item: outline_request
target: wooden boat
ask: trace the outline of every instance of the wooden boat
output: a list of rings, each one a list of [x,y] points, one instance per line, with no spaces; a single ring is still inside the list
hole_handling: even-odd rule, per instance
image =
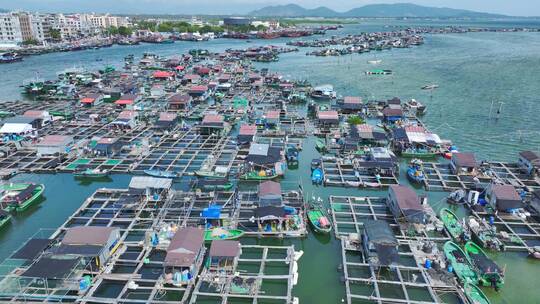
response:
[[[144,173],[147,175],[155,177],[168,178],[174,178],[178,177],[178,174],[175,172],[166,171],[164,170],[155,169],[151,170],[144,170]]]
[[[38,200],[44,192],[45,188],[44,184],[22,183],[17,183],[13,184],[9,184],[3,186],[4,193],[3,193],[1,202],[4,210],[8,212],[16,211],[21,212],[26,210]]]
[[[459,218],[451,211],[447,208],[443,208],[439,213],[440,218],[443,223],[445,228],[448,232],[454,241],[458,242],[467,241],[467,233],[465,229],[460,222]]]
[[[274,173],[274,171],[271,172],[273,173],[269,175],[263,170],[259,171],[251,171],[240,176],[242,177],[239,177],[243,180],[248,180],[259,181],[270,180],[274,179],[278,177],[278,175]]]
[[[470,260],[477,270],[479,275],[479,283],[483,286],[490,286],[496,289],[496,290],[500,288],[504,285],[504,272],[492,259],[487,256],[480,246],[470,241],[464,245],[464,251],[468,259]]]
[[[421,184],[425,181],[425,176],[423,172],[423,164],[421,160],[417,159],[413,159],[410,164],[408,169],[407,170],[407,176],[410,181],[414,183]]]
[[[324,212],[324,209],[320,206],[312,206],[312,209],[307,212],[307,216],[310,224],[317,233],[321,233],[326,234],[330,233],[332,227],[330,222]]]
[[[480,244],[483,248],[487,248],[501,251],[505,249],[505,245],[498,237],[496,232],[495,227],[490,226],[487,222],[483,221],[478,221],[474,216],[470,216],[466,224],[470,232],[472,240],[478,244]]]
[[[436,158],[439,154],[436,152],[432,152],[425,150],[404,150],[406,151],[401,151],[400,155],[405,158],[410,158],[429,159]]]
[[[74,177],[79,178],[103,178],[108,176],[109,175],[109,171],[104,169],[84,169],[86,170],[77,171],[73,173]]]
[[[479,287],[474,284],[469,283],[465,283],[464,288],[464,292],[467,297],[471,303],[476,304],[490,304],[490,302],[487,296],[483,293]]]
[[[370,70],[365,72],[367,76],[368,75],[390,75],[392,74],[392,70],[382,69],[373,69],[375,70]]]
[[[207,229],[205,231],[205,241],[222,240],[232,240],[237,239],[243,236],[245,232],[243,230],[237,229],[227,229],[221,228],[217,227],[219,228]]]
[[[448,241],[444,244],[443,249],[444,253],[459,281],[463,283],[474,283],[478,282],[478,275],[475,270],[471,262],[467,256],[460,247],[460,246],[455,243],[451,241]]]
[[[234,184],[227,179],[204,178],[199,180],[197,186],[200,189],[207,191],[213,191],[217,190],[222,191],[227,191],[233,188]]]
[[[320,168],[315,168],[312,172],[311,179],[313,184],[320,185],[323,183],[324,179],[324,174],[322,169]]]
[[[317,151],[321,152],[321,153],[326,151],[326,145],[324,141],[325,140],[319,139],[317,139],[315,143],[316,149]]]
[[[2,229],[10,223],[11,219],[11,215],[7,212],[3,210],[0,210],[0,230]]]

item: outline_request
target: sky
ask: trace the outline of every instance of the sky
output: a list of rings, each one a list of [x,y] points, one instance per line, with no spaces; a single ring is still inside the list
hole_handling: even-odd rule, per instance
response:
[[[407,0],[403,1],[389,0],[0,0],[0,8],[15,10],[24,10],[48,12],[94,12],[101,13],[105,12],[134,14],[243,14],[268,5],[273,5],[295,3],[310,9],[320,6],[326,6],[337,11],[343,11],[369,4],[405,2],[428,6],[463,9],[516,16],[540,16],[540,0]]]

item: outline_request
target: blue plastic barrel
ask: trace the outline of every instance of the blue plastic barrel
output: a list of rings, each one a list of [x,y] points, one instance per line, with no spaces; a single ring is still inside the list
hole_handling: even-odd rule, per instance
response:
[[[430,259],[426,259],[425,263],[425,267],[426,269],[430,269],[432,264],[431,260]]]

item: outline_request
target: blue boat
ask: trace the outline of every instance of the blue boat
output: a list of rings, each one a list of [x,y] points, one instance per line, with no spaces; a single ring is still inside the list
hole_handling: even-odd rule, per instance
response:
[[[321,168],[315,168],[312,173],[311,179],[313,184],[320,185],[323,183],[324,176],[323,172]]]
[[[147,175],[155,177],[168,178],[176,178],[180,176],[175,172],[166,171],[162,170],[155,169],[153,170],[144,170],[144,173]]]
[[[421,184],[425,181],[425,176],[423,170],[423,165],[422,161],[417,159],[413,159],[410,164],[409,168],[407,170],[407,176],[411,182]]]

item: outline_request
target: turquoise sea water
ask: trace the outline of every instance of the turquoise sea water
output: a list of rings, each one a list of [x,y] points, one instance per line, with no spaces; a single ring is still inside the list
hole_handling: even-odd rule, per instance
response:
[[[307,79],[314,84],[332,83],[341,95],[358,95],[368,99],[375,98],[380,99],[398,96],[403,99],[416,98],[428,105],[428,113],[424,119],[428,126],[444,138],[450,139],[463,151],[473,151],[482,159],[512,161],[522,149],[540,149],[540,76],[540,33],[476,33],[427,36],[425,45],[408,49],[401,49],[368,54],[321,58],[305,56],[306,48],[297,53],[283,54],[279,63],[257,64],[290,78]],[[107,64],[121,66],[123,57],[130,53],[139,56],[144,52],[152,52],[166,56],[181,54],[192,48],[207,48],[213,51],[267,44],[285,44],[286,38],[272,41],[257,41],[217,40],[205,43],[181,42],[170,45],[115,46],[111,48],[70,53],[60,53],[31,57],[20,63],[0,66],[0,99],[6,100],[21,99],[19,86],[24,79],[33,77],[36,72],[43,78],[54,78],[57,72],[76,66],[82,66],[89,69],[98,69]],[[114,176],[112,182],[81,185],[70,175],[19,175],[15,180],[25,180],[44,183],[47,187],[44,201],[26,213],[15,217],[11,225],[0,233],[0,259],[4,259],[24,241],[41,228],[55,228],[66,220],[94,190],[101,187],[125,188],[129,181],[129,176]],[[336,270],[341,261],[339,242],[333,237],[322,237],[311,234],[306,239],[290,241],[262,240],[253,239],[245,241],[278,244],[294,244],[297,250],[304,250],[305,254],[300,261],[300,280],[293,293],[304,303],[340,303],[344,295],[344,285],[340,283],[341,274]],[[515,253],[495,254],[497,262],[506,266],[506,285],[500,293],[485,290],[493,303],[517,303],[514,299],[519,298],[519,303],[535,303],[540,296],[536,280],[540,271],[540,264]],[[316,157],[313,138],[309,138],[300,157],[300,169],[288,171],[283,184],[295,187],[301,181],[306,192],[326,199],[330,195],[382,195],[382,192],[339,188],[311,187],[308,168],[311,159]],[[389,30],[385,21],[371,21],[356,25],[348,25],[335,35],[365,31]],[[367,77],[363,72],[374,67],[366,62],[376,57],[384,62],[379,67],[393,69],[394,75],[387,77]],[[540,26],[540,24],[528,21],[524,23],[474,23],[473,26]],[[431,94],[419,88],[428,83],[436,83],[441,86]],[[429,193],[430,202],[438,202],[446,193]],[[500,115],[495,115],[499,102],[504,102]],[[390,25],[408,25],[407,21],[394,21]],[[415,22],[422,25],[441,24],[441,22]],[[490,119],[489,114],[492,101],[495,105]],[[444,207],[438,203],[434,209]]]

